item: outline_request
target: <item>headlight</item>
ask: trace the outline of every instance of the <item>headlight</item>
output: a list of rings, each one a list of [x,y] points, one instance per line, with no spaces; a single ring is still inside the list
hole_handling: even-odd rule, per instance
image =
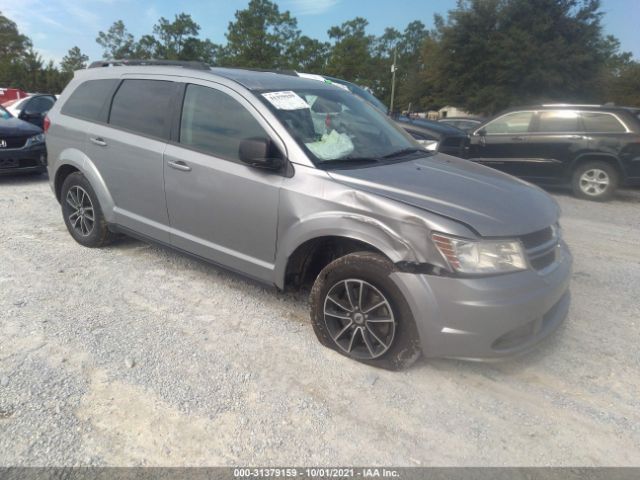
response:
[[[434,140],[419,139],[417,142],[425,147],[427,150],[432,151],[436,151],[438,147],[439,142]]]
[[[438,233],[433,233],[432,238],[437,248],[454,271],[465,274],[489,274],[504,273],[524,270],[528,269],[521,243],[517,240],[477,240],[461,239]]]
[[[37,144],[44,143],[45,141],[45,135],[42,133],[36,135],[31,137],[27,140],[26,145],[27,147],[30,146]]]

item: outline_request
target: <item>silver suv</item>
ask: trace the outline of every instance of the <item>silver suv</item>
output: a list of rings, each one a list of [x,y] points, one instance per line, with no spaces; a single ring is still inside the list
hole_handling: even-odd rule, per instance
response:
[[[344,89],[311,80],[272,73],[189,65],[105,63],[75,74],[46,120],[50,181],[71,237],[86,247],[102,247],[118,232],[161,243],[282,289],[310,285],[311,321],[320,343],[353,359],[392,370],[408,365],[420,355],[473,358],[499,357],[526,350],[553,331],[567,315],[572,258],[560,234],[558,205],[541,189],[489,168],[424,149],[373,107]]]

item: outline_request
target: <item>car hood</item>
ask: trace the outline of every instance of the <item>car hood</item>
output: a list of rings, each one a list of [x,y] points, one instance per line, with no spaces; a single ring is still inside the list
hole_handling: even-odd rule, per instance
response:
[[[18,136],[35,135],[42,133],[42,129],[28,122],[15,118],[10,118],[8,119],[0,119],[0,138]]]
[[[522,235],[543,229],[555,223],[559,215],[559,208],[554,199],[540,188],[493,169],[458,158],[442,154],[435,155],[415,160],[366,168],[333,170],[328,173],[333,179],[347,186],[379,195],[464,223],[482,236],[507,236]]]

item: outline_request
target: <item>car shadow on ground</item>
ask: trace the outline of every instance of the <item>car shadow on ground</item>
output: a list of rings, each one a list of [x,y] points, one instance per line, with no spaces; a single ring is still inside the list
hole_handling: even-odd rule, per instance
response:
[[[4,174],[0,175],[0,187],[4,185],[28,185],[41,183],[48,182],[48,175],[41,173],[26,173],[21,174]]]
[[[640,203],[640,188],[634,188],[630,187],[628,188],[621,188],[617,190],[609,201],[618,201],[626,203]],[[579,201],[585,202],[589,202],[589,200],[576,198],[572,193],[570,189],[561,187],[545,187],[544,189],[550,194],[560,196],[567,198],[571,198],[572,197]]]

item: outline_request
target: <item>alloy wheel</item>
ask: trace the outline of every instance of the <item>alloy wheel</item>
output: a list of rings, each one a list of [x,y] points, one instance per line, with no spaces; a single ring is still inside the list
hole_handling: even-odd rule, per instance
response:
[[[366,281],[358,279],[346,279],[338,282],[329,289],[324,302],[324,320],[329,333],[337,346],[348,355],[363,360],[372,360],[381,356],[392,346],[396,330],[396,323],[390,303],[381,291]]]
[[[68,190],[66,197],[67,204],[71,207],[72,211],[68,216],[70,224],[76,233],[86,237],[92,233],[95,223],[95,219],[94,208],[89,195],[82,187],[75,185]]]
[[[597,168],[593,168],[588,170],[587,170],[580,176],[579,185],[582,192],[590,196],[598,196],[604,193],[608,188],[611,182],[609,175],[604,170]]]

